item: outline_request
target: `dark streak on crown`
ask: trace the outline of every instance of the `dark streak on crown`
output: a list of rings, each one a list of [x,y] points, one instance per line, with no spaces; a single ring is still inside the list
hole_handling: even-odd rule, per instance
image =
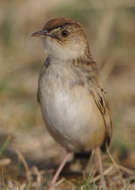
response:
[[[43,28],[43,30],[47,30],[48,32],[56,28],[63,27],[69,24],[72,25],[70,24],[75,24],[76,26],[81,27],[80,23],[72,19],[68,18],[57,18],[49,20]]]

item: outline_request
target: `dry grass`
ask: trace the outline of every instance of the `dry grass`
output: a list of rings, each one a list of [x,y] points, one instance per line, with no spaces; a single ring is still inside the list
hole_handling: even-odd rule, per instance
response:
[[[135,47],[135,27],[134,23],[135,15],[135,2],[129,0],[105,1],[101,2],[97,0],[94,1],[90,0],[86,1],[76,0],[71,1],[59,0],[47,2],[43,0],[35,1],[30,0],[28,1],[6,1],[1,2],[0,11],[0,50],[1,54],[0,59],[0,74],[1,78],[0,83],[0,137],[0,157],[4,160],[0,162],[0,175],[2,180],[5,179],[0,184],[6,184],[0,189],[4,190],[8,189],[7,184],[12,189],[29,189],[29,184],[33,185],[33,189],[44,189],[48,180],[48,172],[54,170],[64,155],[63,149],[53,141],[43,126],[40,110],[36,100],[37,81],[40,68],[44,61],[44,53],[39,39],[31,39],[31,33],[41,27],[49,17],[66,16],[75,18],[81,21],[86,28],[93,54],[101,71],[101,74],[107,91],[110,96],[110,100],[113,118],[114,132],[111,150],[113,157],[122,165],[135,171],[135,119],[134,115],[135,111],[135,89],[134,85],[135,79],[135,55],[134,51]],[[135,189],[135,180],[134,175],[130,175],[125,172],[120,173],[114,169],[105,177],[109,190],[119,189],[126,190]],[[81,181],[81,184],[72,189],[97,189],[98,183],[94,183],[92,188],[88,180]],[[75,164],[71,164],[70,168],[74,168],[75,172],[80,172],[83,168],[78,166],[78,160]],[[71,189],[71,185],[66,185],[70,182],[64,182],[59,186],[64,189]],[[105,169],[113,165],[108,163],[105,157]],[[12,137],[8,146],[6,144],[8,135]],[[29,181],[28,187],[26,181]],[[61,186],[65,183],[64,188]],[[73,169],[69,169],[70,173]],[[76,175],[74,179],[77,179]]]

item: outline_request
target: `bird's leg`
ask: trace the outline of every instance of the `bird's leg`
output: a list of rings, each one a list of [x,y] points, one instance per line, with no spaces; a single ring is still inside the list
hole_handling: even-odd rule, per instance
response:
[[[103,172],[103,168],[101,154],[100,147],[96,147],[95,152],[95,158],[96,164],[99,170],[99,172],[101,176],[101,181],[102,187],[103,189],[107,190],[106,186]]]
[[[60,174],[68,159],[71,157],[72,153],[68,152],[65,156],[63,160],[56,171],[56,172],[51,181],[49,185],[49,186],[48,190],[54,190],[55,188],[55,184]]]

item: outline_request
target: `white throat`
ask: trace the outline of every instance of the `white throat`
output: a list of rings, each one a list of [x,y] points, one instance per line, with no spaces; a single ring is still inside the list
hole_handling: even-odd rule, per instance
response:
[[[63,46],[61,44],[57,44],[59,43],[53,41],[53,38],[52,40],[48,38],[46,38],[45,45],[45,53],[47,53],[49,57],[52,57],[57,59],[64,60],[75,59],[84,55],[85,51],[85,49],[84,44],[78,43],[71,43],[73,44],[66,46],[67,45]]]

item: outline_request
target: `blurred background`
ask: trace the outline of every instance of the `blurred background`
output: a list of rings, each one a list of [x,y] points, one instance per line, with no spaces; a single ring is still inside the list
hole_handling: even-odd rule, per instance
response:
[[[31,38],[31,33],[40,29],[51,18],[62,16],[73,18],[81,22],[86,29],[91,49],[94,57],[101,72],[102,79],[106,90],[110,99],[113,121],[114,130],[111,151],[115,158],[122,164],[130,168],[135,168],[135,1],[131,0],[112,0],[108,1],[90,0],[55,0],[51,1],[40,0],[36,1],[30,0],[24,1],[10,0],[0,1],[0,146],[2,147],[8,136],[12,137],[2,156],[10,158],[12,163],[16,163],[16,151],[20,151],[30,166],[34,165],[48,168],[51,163],[58,164],[63,157],[64,153],[63,148],[56,143],[54,141],[47,132],[44,126],[39,106],[36,99],[38,75],[41,67],[45,59],[44,49],[41,39]]]

